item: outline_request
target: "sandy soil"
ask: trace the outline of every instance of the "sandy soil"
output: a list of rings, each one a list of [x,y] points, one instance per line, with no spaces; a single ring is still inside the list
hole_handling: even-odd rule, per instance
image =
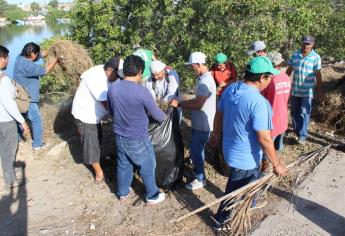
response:
[[[49,144],[48,148],[41,151],[33,152],[31,148],[31,141],[20,143],[17,157],[19,169],[23,172],[18,174],[26,180],[26,184],[14,190],[8,195],[0,197],[0,235],[168,235],[213,235],[210,216],[216,211],[217,205],[179,223],[175,224],[169,222],[223,195],[227,178],[219,173],[220,169],[214,167],[214,161],[209,154],[206,166],[207,182],[205,189],[192,192],[183,188],[183,184],[179,184],[174,191],[168,192],[166,201],[156,206],[148,206],[143,202],[144,189],[140,179],[136,178],[132,185],[134,192],[126,202],[120,202],[114,193],[116,187],[115,154],[114,143],[109,120],[103,124],[104,136],[104,141],[102,145],[102,163],[106,174],[110,179],[109,183],[97,184],[93,183],[93,174],[87,167],[82,164],[79,143],[74,131],[72,120],[67,109],[69,102],[65,102],[59,106],[50,101],[44,104],[42,108],[42,113],[44,117],[45,139]],[[334,134],[332,127],[326,127],[322,124],[312,121],[310,127],[311,136],[305,146],[297,145],[292,133],[288,133],[285,140],[286,146],[280,157],[285,163],[291,163],[300,155],[330,143],[343,143],[343,137]],[[267,216],[275,213],[280,198],[273,194],[268,194],[269,205],[253,214],[253,225],[257,226]],[[344,75],[342,71],[330,66],[325,69],[327,79],[337,79]],[[184,119],[182,126],[184,141],[187,147],[190,137],[190,123],[189,119]],[[0,189],[4,184],[0,180]],[[188,155],[188,148],[184,151]],[[284,180],[281,184],[284,188]]]

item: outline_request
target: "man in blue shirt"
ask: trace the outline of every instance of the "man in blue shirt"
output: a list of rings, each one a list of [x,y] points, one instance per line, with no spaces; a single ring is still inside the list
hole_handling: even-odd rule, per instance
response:
[[[312,101],[316,91],[319,100],[322,98],[321,83],[322,85],[321,66],[321,57],[313,50],[314,42],[314,37],[310,36],[305,36],[302,40],[302,48],[294,53],[288,63],[289,66],[286,72],[289,77],[293,73],[291,104],[291,112],[293,127],[294,131],[298,137],[298,142],[303,145],[306,141],[308,134],[308,130],[309,121],[312,109]]]
[[[117,149],[117,193],[121,201],[127,199],[131,190],[130,186],[133,178],[133,165],[138,166],[141,177],[146,188],[146,200],[147,204],[157,204],[165,199],[165,193],[160,193],[155,180],[155,175],[156,161],[153,147],[148,132],[149,119],[148,114],[155,120],[159,122],[163,121],[166,117],[165,113],[158,108],[153,98],[148,89],[140,85],[142,75],[145,65],[143,60],[139,56],[131,55],[125,59],[123,67],[124,80],[118,80],[111,85],[108,91],[108,100],[110,113],[114,116],[113,121],[113,132],[114,130]]]
[[[32,147],[34,151],[38,150],[45,147],[47,145],[43,141],[43,128],[41,116],[39,108],[40,92],[39,94],[40,86],[40,78],[48,73],[53,70],[58,61],[57,59],[53,59],[47,63],[46,68],[34,63],[39,60],[41,56],[45,57],[48,54],[45,50],[41,55],[39,45],[32,42],[25,45],[20,55],[16,59],[13,72],[14,80],[26,89],[31,97],[30,101],[29,108],[27,115],[31,123],[32,129],[32,136],[33,138]]]
[[[277,158],[270,132],[272,128],[272,112],[270,104],[259,92],[266,88],[272,80],[272,74],[279,74],[279,71],[274,69],[270,60],[264,56],[253,58],[249,63],[245,74],[244,81],[239,81],[229,86],[223,93],[219,102],[214,122],[214,130],[211,135],[210,142],[212,146],[217,146],[222,126],[223,133],[223,150],[224,160],[231,170],[225,192],[227,194],[259,178],[260,171],[259,169],[262,157],[264,152],[268,159],[272,162],[274,170],[277,175],[285,175],[287,171],[285,167]],[[230,212],[224,209],[225,204],[221,203],[215,218],[219,224],[215,228],[220,229],[222,224],[227,222]]]

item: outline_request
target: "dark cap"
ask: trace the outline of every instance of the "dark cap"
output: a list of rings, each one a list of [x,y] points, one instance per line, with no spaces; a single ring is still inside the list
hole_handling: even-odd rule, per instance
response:
[[[315,40],[313,36],[304,36],[302,39],[302,43],[306,43],[310,44],[314,43],[314,39]]]

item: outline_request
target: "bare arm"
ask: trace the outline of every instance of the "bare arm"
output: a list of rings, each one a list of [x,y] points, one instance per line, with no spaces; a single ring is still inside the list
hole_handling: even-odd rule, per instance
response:
[[[213,127],[213,132],[211,133],[210,142],[210,143],[212,147],[216,147],[219,143],[221,130],[223,122],[223,113],[219,111],[217,111],[215,115]]]
[[[316,70],[315,72],[316,78],[316,86],[315,90],[316,94],[316,99],[320,101],[322,101],[324,97],[322,90],[322,75],[320,70]]]
[[[289,77],[292,73],[293,71],[293,68],[290,66],[289,66],[286,71],[286,73]]]
[[[47,50],[43,50],[41,53],[42,58],[43,57],[47,57],[48,55],[48,51]]]
[[[219,111],[217,111],[215,115],[213,127],[213,132],[217,134],[220,134],[222,126],[223,120],[223,113]]]
[[[257,138],[262,148],[264,153],[272,164],[275,172],[278,176],[285,176],[287,172],[287,170],[285,166],[279,161],[275,151],[273,141],[271,137],[270,132],[269,130],[265,130],[261,131],[257,131]]]
[[[179,103],[180,107],[187,109],[191,109],[200,110],[203,106],[208,97],[204,96],[197,96],[193,99],[189,100],[186,100]]]
[[[109,109],[108,102],[106,101],[100,101],[104,108],[108,111],[109,111]]]
[[[46,73],[48,73],[52,71],[57,63],[58,63],[58,59],[54,58],[55,59],[51,59],[51,60],[46,66]]]
[[[318,71],[315,71],[316,79],[316,87],[318,91],[321,91],[322,79],[322,75],[320,70],[316,70]]]

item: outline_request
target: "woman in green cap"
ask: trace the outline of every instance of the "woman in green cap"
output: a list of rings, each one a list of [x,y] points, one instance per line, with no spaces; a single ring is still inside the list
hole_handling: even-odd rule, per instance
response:
[[[217,53],[215,57],[214,58],[215,63],[211,68],[210,70],[217,86],[217,97],[221,96],[221,94],[228,85],[236,81],[236,70],[235,66],[228,58],[224,53]]]

